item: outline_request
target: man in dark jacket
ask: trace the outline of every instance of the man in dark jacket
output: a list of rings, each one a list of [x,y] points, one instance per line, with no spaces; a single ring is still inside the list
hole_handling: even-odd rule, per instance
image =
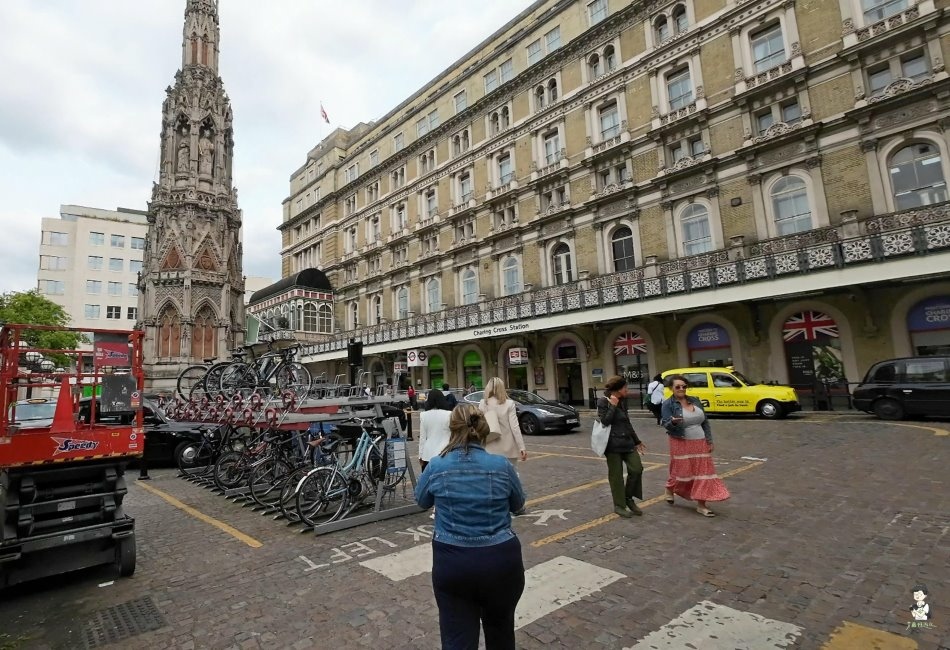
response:
[[[441,387],[442,392],[445,396],[448,403],[450,407],[450,409],[454,409],[458,402],[457,398],[454,394],[450,389],[450,385],[447,383],[443,383]]]

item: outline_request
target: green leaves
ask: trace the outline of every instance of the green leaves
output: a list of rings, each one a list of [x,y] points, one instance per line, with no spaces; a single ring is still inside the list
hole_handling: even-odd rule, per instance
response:
[[[11,292],[0,295],[0,324],[14,323],[59,326],[64,327],[70,325],[70,318],[63,307],[42,296],[35,289],[24,292]],[[21,333],[22,338],[31,348],[50,349],[76,349],[84,339],[80,333],[65,331],[44,331],[28,330]],[[65,355],[47,354],[59,365],[68,365],[69,360]]]

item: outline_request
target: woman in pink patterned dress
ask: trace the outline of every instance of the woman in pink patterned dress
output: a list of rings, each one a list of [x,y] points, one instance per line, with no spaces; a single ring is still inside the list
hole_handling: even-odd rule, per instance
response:
[[[716,473],[712,458],[714,446],[710,427],[698,398],[687,395],[688,382],[683,375],[672,375],[668,380],[673,392],[673,396],[663,401],[661,408],[661,425],[665,427],[669,436],[670,450],[670,463],[669,476],[666,487],[666,502],[673,505],[675,495],[697,502],[696,512],[706,517],[712,517],[716,514],[706,506],[708,501],[725,501],[730,495],[725,485]]]

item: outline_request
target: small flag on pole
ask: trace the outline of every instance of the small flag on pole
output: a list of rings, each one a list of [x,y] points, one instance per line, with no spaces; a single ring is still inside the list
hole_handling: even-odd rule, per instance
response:
[[[320,104],[320,114],[327,124],[330,124],[330,122],[327,114],[325,110],[322,105],[322,101]]]

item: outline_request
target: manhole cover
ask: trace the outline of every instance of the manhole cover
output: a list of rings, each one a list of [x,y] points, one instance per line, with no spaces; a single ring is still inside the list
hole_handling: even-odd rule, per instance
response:
[[[83,629],[83,641],[86,649],[90,649],[125,640],[143,633],[161,628],[165,625],[165,620],[150,597],[144,597],[104,609],[96,613]]]

